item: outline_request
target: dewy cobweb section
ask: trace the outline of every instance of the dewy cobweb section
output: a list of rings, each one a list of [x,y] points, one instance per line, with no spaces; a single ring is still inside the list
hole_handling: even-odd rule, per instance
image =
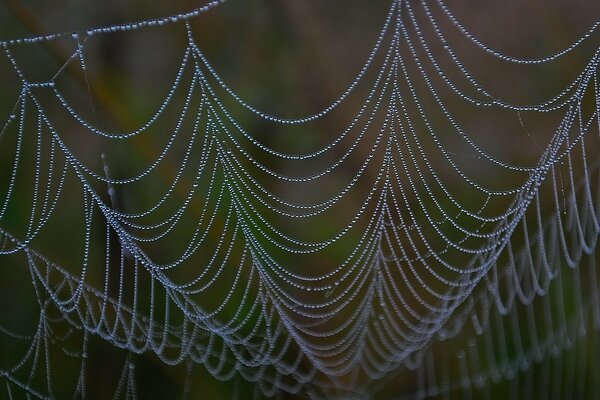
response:
[[[135,397],[151,381],[138,382],[143,356],[175,371],[184,398],[193,395],[197,365],[221,381],[246,380],[265,396],[296,394],[303,397],[360,397],[378,393],[415,397],[502,393],[547,399],[548,392],[536,392],[535,382],[553,382],[552,393],[565,397],[595,397],[599,394],[593,377],[596,334],[600,325],[595,249],[600,230],[598,168],[599,131],[598,22],[566,48],[543,58],[520,59],[490,48],[471,33],[442,1],[393,1],[371,51],[349,86],[320,111],[300,118],[285,118],[262,111],[240,97],[211,64],[199,45],[191,19],[222,2],[213,2],[192,12],[171,17],[79,32],[0,42],[17,84],[15,104],[0,133],[1,162],[0,211],[1,266],[29,276],[28,297],[39,314],[29,330],[14,322],[0,325],[2,339],[15,345],[0,367],[8,398],[22,392],[37,398],[88,397]],[[72,69],[88,78],[87,47],[102,35],[136,34],[145,28],[179,24],[185,46],[171,87],[153,115],[133,130],[109,131],[73,94],[69,74]],[[504,68],[544,68],[585,51],[585,62],[569,82],[543,100],[515,101],[511,94],[483,80],[474,63],[462,60],[465,45]],[[495,121],[498,115],[519,121],[516,146],[533,141],[536,146],[518,158],[491,149],[486,136],[499,131],[478,132],[471,122],[476,112]],[[283,135],[315,135],[319,121],[344,117],[340,129],[309,149],[292,151],[267,141],[252,129],[256,120]],[[32,80],[27,72],[26,47],[58,41],[73,50],[62,66],[43,80]],[[102,345],[123,354],[119,368],[104,382],[93,356]],[[522,115],[547,117],[552,130],[544,138],[532,139]],[[392,381],[406,376],[410,384],[389,394]]]

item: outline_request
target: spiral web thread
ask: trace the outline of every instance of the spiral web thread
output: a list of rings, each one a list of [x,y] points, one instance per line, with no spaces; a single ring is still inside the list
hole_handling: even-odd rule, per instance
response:
[[[330,105],[307,117],[289,119],[267,114],[241,99],[221,78],[196,43],[189,21],[221,2],[214,2],[187,14],[93,30],[0,42],[20,88],[18,98],[0,134],[4,179],[0,188],[0,235],[2,268],[27,266],[40,317],[34,331],[28,333],[2,326],[0,336],[25,345],[26,352],[2,372],[7,398],[22,392],[30,397],[53,398],[63,358],[77,364],[71,395],[94,398],[87,388],[92,376],[88,348],[94,339],[105,342],[126,353],[118,381],[111,390],[115,398],[137,396],[135,357],[152,352],[164,365],[185,366],[184,399],[193,389],[192,369],[200,365],[221,381],[242,377],[267,396],[289,393],[315,398],[360,396],[376,393],[398,377],[410,377],[406,397],[490,395],[497,384],[515,396],[544,398],[598,397],[599,387],[592,373],[598,353],[595,343],[600,325],[595,249],[600,228],[597,150],[600,120],[598,21],[583,36],[556,54],[536,59],[516,58],[488,47],[468,31],[441,0],[393,1],[372,51],[353,82]],[[187,46],[171,88],[160,107],[138,130],[112,133],[98,128],[62,90],[61,79],[68,65],[86,73],[86,43],[101,35],[122,33],[166,25],[185,25]],[[462,62],[445,30],[450,24],[475,51],[509,66],[544,68],[585,49],[589,57],[579,75],[549,99],[528,104],[499,97]],[[473,111],[555,116],[556,126],[531,163],[514,163],[492,154],[454,111],[455,102]],[[337,114],[351,96],[362,96],[353,116],[331,141],[303,153],[286,151],[263,142],[247,128],[250,118],[280,129],[282,136],[301,126],[308,136],[314,124]],[[30,81],[14,50],[50,41],[70,42],[74,53],[49,80]],[[78,211],[83,239],[72,246],[79,262],[57,263],[34,248],[64,213]],[[117,178],[111,174],[110,150],[148,136],[163,144],[148,163]],[[108,153],[75,147],[74,135],[102,144]],[[26,217],[6,229],[16,207],[28,207]],[[143,201],[118,204],[126,196],[143,196]]]

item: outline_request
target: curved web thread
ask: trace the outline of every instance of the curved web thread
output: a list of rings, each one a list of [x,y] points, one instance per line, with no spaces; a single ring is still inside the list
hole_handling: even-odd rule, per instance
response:
[[[539,59],[519,59],[489,48],[469,32],[443,2],[393,1],[371,54],[345,91],[321,111],[299,118],[284,118],[261,111],[240,97],[213,68],[197,43],[188,20],[221,3],[216,1],[193,12],[166,18],[72,33],[1,42],[6,57],[18,79],[19,96],[0,136],[7,172],[0,202],[2,256],[11,262],[20,258],[28,267],[40,319],[32,334],[23,335],[2,327],[3,334],[24,345],[24,351],[10,367],[2,370],[8,395],[22,390],[36,397],[58,397],[53,379],[61,359],[76,360],[72,394],[92,396],[88,350],[94,340],[104,341],[127,353],[111,393],[116,397],[137,397],[135,357],[152,352],[164,365],[185,366],[183,396],[189,395],[193,366],[202,365],[212,375],[225,381],[241,377],[269,397],[282,391],[311,397],[360,395],[377,390],[397,374],[416,374],[419,386],[409,397],[478,393],[503,380],[511,381],[510,390],[533,391],[533,381],[559,375],[557,392],[568,396],[583,387],[580,380],[564,372],[582,368],[594,358],[577,358],[576,345],[598,328],[598,307],[594,251],[598,234],[596,164],[598,125],[598,50],[591,51],[586,64],[572,82],[545,100],[523,105],[495,93],[461,59],[440,21],[443,17],[486,54],[510,64],[536,66],[556,62],[593,41],[598,24],[563,50]],[[66,67],[74,64],[86,73],[85,43],[100,35],[185,23],[187,45],[171,89],[155,113],[136,130],[110,133],[89,120],[61,86]],[[452,106],[455,100],[475,109],[558,115],[553,133],[530,163],[515,163],[493,154]],[[303,153],[286,151],[262,141],[246,127],[251,117],[286,131],[299,125],[309,130],[347,105],[350,96],[361,97],[353,116],[329,142]],[[30,81],[14,49],[46,41],[68,41],[75,50],[65,65],[48,80]],[[78,214],[77,261],[57,264],[33,249],[67,211]],[[132,147],[149,136],[161,145],[149,159],[115,178],[109,164],[112,149]],[[110,150],[105,153],[84,151],[71,132]],[[10,220],[25,199],[27,213],[16,222]],[[122,206],[118,198],[135,199]]]

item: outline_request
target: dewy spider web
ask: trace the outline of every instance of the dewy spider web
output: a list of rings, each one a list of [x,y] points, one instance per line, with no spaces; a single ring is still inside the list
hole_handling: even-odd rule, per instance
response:
[[[0,42],[19,88],[14,108],[1,130],[0,233],[3,277],[26,264],[39,314],[29,333],[16,322],[2,323],[0,334],[15,350],[2,359],[3,396],[55,397],[136,397],[141,387],[159,384],[137,380],[136,360],[146,354],[180,375],[182,398],[194,392],[194,367],[199,365],[221,381],[246,380],[264,395],[350,398],[385,392],[394,380],[407,379],[408,384],[393,396],[477,396],[598,397],[596,340],[600,324],[595,249],[600,229],[597,149],[599,145],[598,22],[565,49],[538,59],[518,58],[493,50],[468,31],[442,0],[394,0],[371,53],[351,84],[330,105],[306,117],[288,119],[266,113],[243,100],[214,70],[197,43],[190,20],[222,2],[216,1],[187,14],[78,32]],[[86,75],[86,45],[99,36],[173,25],[185,26],[187,46],[170,90],[154,114],[135,131],[110,132],[85,115],[84,107],[70,99],[66,70],[74,67]],[[459,55],[465,43],[504,67],[543,68],[585,50],[589,56],[579,75],[548,99],[526,104],[496,93]],[[527,162],[514,162],[493,152],[469,125],[465,109],[519,116],[527,114],[553,117],[554,131]],[[276,128],[283,134],[310,133],[319,121],[337,116],[352,96],[358,99],[353,115],[329,142],[299,153],[267,143],[252,131],[251,119]],[[31,80],[17,52],[23,48],[54,41],[68,42],[73,50],[65,64],[46,80]],[[124,353],[122,367],[112,380],[100,374],[91,349],[95,340]],[[53,233],[59,224],[70,224],[75,238],[67,246],[71,255],[55,260],[42,254],[43,239],[58,242]],[[161,146],[144,162],[133,160],[115,176],[114,159],[148,141]]]

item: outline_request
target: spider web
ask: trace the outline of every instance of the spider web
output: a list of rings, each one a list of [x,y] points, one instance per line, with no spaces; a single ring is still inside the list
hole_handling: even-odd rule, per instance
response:
[[[600,323],[595,249],[600,230],[598,169],[599,101],[597,32],[600,20],[572,44],[549,56],[531,59],[514,57],[491,48],[473,35],[441,0],[393,1],[372,50],[356,77],[334,101],[316,113],[295,119],[272,115],[248,103],[225,82],[199,47],[190,21],[223,2],[215,1],[186,14],[101,28],[0,42],[17,88],[13,107],[0,132],[0,236],[3,277],[29,287],[20,294],[39,312],[28,332],[19,312],[3,312],[0,334],[7,345],[1,371],[7,397],[137,397],[144,387],[157,385],[138,371],[146,358],[174,371],[183,399],[192,395],[198,368],[225,382],[250,382],[256,396],[359,397],[389,391],[393,381],[405,379],[404,392],[390,395],[417,398],[444,396],[598,397],[598,384],[593,373],[598,357],[597,334]],[[180,26],[185,47],[168,93],[153,115],[137,128],[128,131],[108,130],[74,94],[67,71],[76,70],[89,85],[86,45],[103,35],[135,34],[146,29],[163,29]],[[513,94],[485,82],[463,56],[465,45],[494,65],[514,71],[540,71],[583,51],[587,57],[578,75],[556,92],[540,100],[515,100]],[[472,114],[510,116],[516,146],[528,148],[517,162],[485,141],[498,131],[480,132],[470,124]],[[47,79],[30,79],[22,50],[50,42],[68,43],[73,52]],[[317,144],[301,151],[264,140],[254,128],[269,126],[282,136],[304,135]],[[536,116],[547,118],[553,130],[536,140],[522,121]],[[340,131],[325,140],[314,134],[321,120],[346,118]],[[120,367],[103,375],[102,351],[119,354]]]

